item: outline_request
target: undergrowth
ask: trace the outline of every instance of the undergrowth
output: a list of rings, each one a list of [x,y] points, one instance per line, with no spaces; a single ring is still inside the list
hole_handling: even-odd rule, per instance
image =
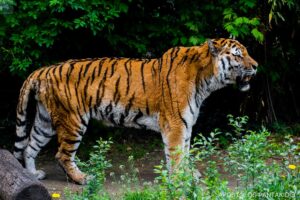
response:
[[[237,117],[229,116],[229,123],[233,129],[231,133],[223,133],[219,129],[215,129],[207,138],[200,134],[195,138],[189,154],[185,155],[178,168],[170,175],[163,160],[154,170],[157,175],[153,183],[143,183],[137,178],[138,174],[138,170],[134,168],[134,160],[130,156],[128,161],[130,170],[125,170],[118,180],[117,186],[121,187],[120,194],[116,195],[109,194],[104,187],[105,175],[105,170],[111,166],[110,161],[107,160],[105,154],[109,149],[112,142],[108,141],[99,140],[94,147],[94,151],[90,155],[90,159],[82,164],[88,174],[94,175],[89,182],[80,193],[75,194],[70,192],[66,195],[68,199],[76,200],[91,199],[95,200],[110,199],[139,200],[154,200],[158,199],[167,200],[180,199],[203,200],[217,199],[224,200],[281,199],[300,199],[300,167],[299,156],[300,158],[299,146],[291,136],[287,135],[279,142],[275,140],[267,129],[263,127],[259,131],[247,130],[244,125],[248,122],[248,117]],[[231,136],[232,142],[225,151],[219,148],[219,135],[226,134]],[[194,176],[199,168],[201,168],[201,177]],[[226,177],[222,171],[226,170]],[[126,166],[120,166],[121,170]],[[112,172],[111,176],[115,176]]]

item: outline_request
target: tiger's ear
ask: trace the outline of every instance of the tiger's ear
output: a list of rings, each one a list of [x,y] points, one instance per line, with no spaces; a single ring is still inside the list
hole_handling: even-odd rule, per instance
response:
[[[219,51],[217,47],[215,47],[212,41],[213,40],[208,39],[207,41],[210,53],[215,57],[217,56]]]

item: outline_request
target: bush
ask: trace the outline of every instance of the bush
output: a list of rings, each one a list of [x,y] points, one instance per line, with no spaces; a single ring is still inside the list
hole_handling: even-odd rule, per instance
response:
[[[124,175],[122,180],[127,187],[123,188],[123,192],[120,196],[121,199],[132,200],[144,199],[149,200],[162,199],[162,200],[185,199],[197,200],[200,199],[219,199],[223,200],[232,199],[250,200],[255,199],[297,199],[300,195],[300,158],[299,147],[290,136],[286,136],[284,140],[279,144],[264,127],[260,131],[247,130],[246,134],[239,139],[233,138],[233,142],[226,150],[226,154],[219,148],[218,141],[218,136],[223,133],[217,129],[207,137],[200,135],[196,137],[189,154],[185,156],[175,171],[171,174],[168,173],[164,161],[154,169],[158,175],[153,184],[147,184],[143,186],[136,178],[136,171],[132,172],[132,178],[129,172]],[[110,195],[101,188],[101,184],[97,185],[98,190],[93,189],[96,184],[91,181],[86,187],[81,194],[74,195],[72,199],[113,199]],[[99,162],[107,163],[104,159],[103,155],[106,151],[98,151],[91,154],[91,160],[82,166],[89,166],[91,172],[98,174],[100,169],[100,181],[104,180],[103,166]],[[241,124],[241,117],[236,118],[229,116],[229,124],[235,124],[234,129],[231,134],[234,135],[240,130],[246,131]],[[224,168],[236,182],[237,187],[230,186],[226,176],[219,171]],[[195,176],[199,163],[205,164],[201,177]],[[133,182],[139,183],[140,187],[131,187]],[[101,147],[102,142],[97,142]],[[94,159],[100,157],[100,160]],[[91,165],[92,162],[97,165]],[[101,190],[101,196],[98,194]],[[245,125],[246,121],[242,120]]]
[[[74,200],[85,200],[87,199],[92,200],[105,199],[109,199],[109,196],[105,190],[104,186],[105,176],[105,170],[111,167],[110,161],[106,159],[106,154],[109,150],[112,143],[111,140],[105,141],[101,139],[96,141],[96,145],[93,146],[93,152],[90,153],[90,157],[88,161],[83,162],[77,159],[78,166],[86,173],[90,175],[88,183],[84,188],[81,193],[77,194],[72,194],[71,191],[66,191],[66,195],[67,199]]]

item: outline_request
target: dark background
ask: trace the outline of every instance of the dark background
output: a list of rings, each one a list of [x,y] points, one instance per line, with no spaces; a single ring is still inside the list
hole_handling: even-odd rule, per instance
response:
[[[0,5],[0,141],[0,147],[11,147],[15,130],[15,111],[19,90],[25,77],[36,68],[72,58],[79,58],[113,56],[144,58],[160,57],[169,47],[199,45],[208,38],[228,37],[233,36],[247,47],[250,54],[259,64],[259,72],[257,76],[252,82],[250,91],[243,93],[233,86],[223,89],[212,94],[203,104],[198,122],[194,129],[194,134],[201,132],[207,133],[217,127],[227,129],[227,122],[226,115],[231,114],[238,116],[248,115],[250,119],[250,125],[258,127],[264,125],[274,130],[292,130],[299,135],[300,110],[299,106],[300,98],[299,76],[300,72],[299,41],[300,14],[298,1],[292,0],[285,2],[277,0],[269,1],[247,0],[229,1],[214,0],[194,1],[173,0],[163,1],[137,0],[115,1],[96,0],[76,2],[70,1],[64,2],[33,0],[9,1]],[[90,132],[102,132],[104,136],[107,129],[96,126],[97,131],[92,128]],[[122,130],[125,134],[135,132]]]

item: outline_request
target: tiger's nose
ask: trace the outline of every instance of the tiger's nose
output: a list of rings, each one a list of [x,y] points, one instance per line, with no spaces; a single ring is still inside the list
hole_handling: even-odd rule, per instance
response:
[[[257,62],[253,60],[252,67],[252,69],[256,71],[258,66],[258,63]]]

